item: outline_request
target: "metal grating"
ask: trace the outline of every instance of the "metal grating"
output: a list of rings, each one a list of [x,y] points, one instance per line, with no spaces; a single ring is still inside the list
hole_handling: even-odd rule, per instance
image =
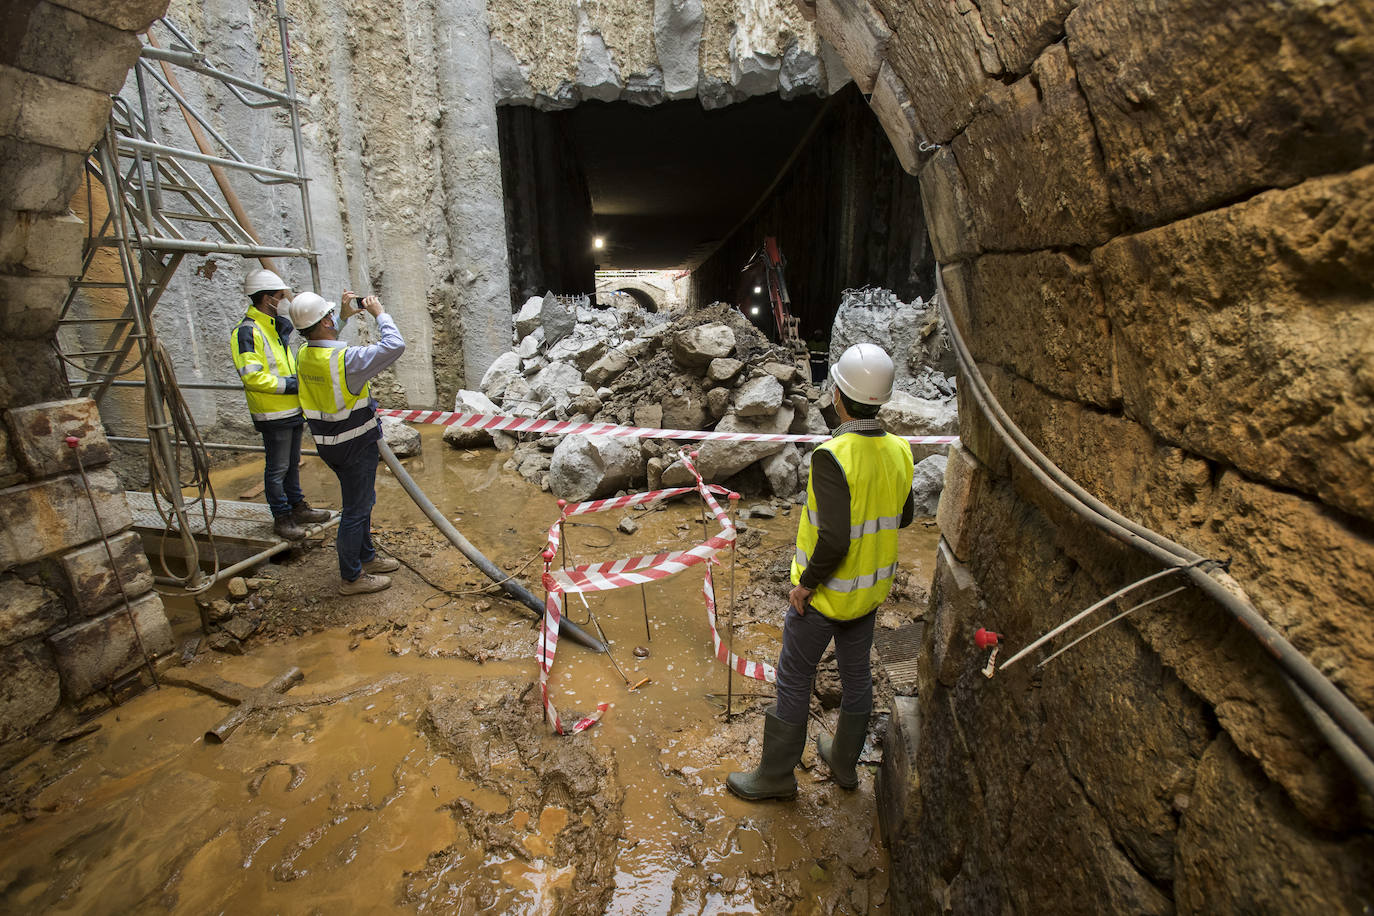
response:
[[[899,694],[910,694],[916,689],[917,683],[918,662],[924,625],[919,620],[893,630],[880,630],[875,637],[875,647],[881,664],[895,692]]]
[[[219,500],[212,524],[213,535],[218,540],[228,540],[265,547],[277,544],[283,540],[273,532],[273,517],[270,509],[266,504],[248,502]],[[166,530],[165,524],[155,507],[152,493],[138,491],[125,491],[136,528],[160,534]],[[197,536],[204,536],[204,522],[198,511],[189,511],[187,515],[192,533]],[[308,535],[337,524],[338,516],[336,512],[329,522],[306,528]]]

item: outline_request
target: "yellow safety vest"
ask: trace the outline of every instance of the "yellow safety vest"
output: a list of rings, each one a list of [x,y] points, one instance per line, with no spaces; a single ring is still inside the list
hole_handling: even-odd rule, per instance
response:
[[[250,305],[245,316],[231,333],[231,354],[242,383],[250,412],[254,421],[269,421],[301,416],[301,407],[298,397],[288,379],[296,375],[296,359],[291,350],[283,344],[274,318]]]
[[[898,532],[905,503],[911,492],[913,461],[908,443],[889,433],[879,437],[848,433],[817,446],[835,456],[846,479],[850,495],[850,547],[840,565],[815,590],[810,600],[811,606],[829,618],[840,620],[857,619],[876,609],[889,594],[897,565]],[[817,505],[812,483],[809,478],[806,511],[799,520],[795,554],[791,567],[791,583],[797,585],[819,540]]]
[[[346,348],[314,346],[307,344],[298,353],[298,374],[300,401],[313,438],[322,457],[341,457],[350,445],[380,439],[380,429],[370,398],[370,383],[364,383],[360,392],[354,393],[348,389],[344,363]]]

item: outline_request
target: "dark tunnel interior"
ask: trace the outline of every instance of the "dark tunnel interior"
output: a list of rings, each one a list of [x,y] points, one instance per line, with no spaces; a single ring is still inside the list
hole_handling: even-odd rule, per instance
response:
[[[857,88],[851,85],[830,98],[763,96],[708,112],[694,99],[647,107],[624,103],[589,102],[564,111],[543,112],[527,107],[501,107],[498,113],[513,305],[546,291],[569,294],[592,293],[597,269],[693,270],[697,302],[725,301],[748,310],[758,274],[744,270],[769,236],[776,238],[784,259],[786,283],[803,338],[824,340],[844,289],[875,285],[890,289],[905,301],[933,294],[935,262],[925,228],[918,182],[902,169],[879,123]]]

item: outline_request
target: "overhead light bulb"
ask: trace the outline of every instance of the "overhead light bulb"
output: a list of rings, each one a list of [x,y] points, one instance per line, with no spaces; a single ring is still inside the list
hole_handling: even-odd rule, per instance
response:
[[[599,236],[594,238],[593,244],[594,248],[599,250],[604,248],[605,244],[604,238]]]
[[[762,287],[757,285],[753,289],[754,294],[760,294],[762,291]]]
[[[750,309],[750,314],[756,316],[760,313],[759,307],[755,306]]]

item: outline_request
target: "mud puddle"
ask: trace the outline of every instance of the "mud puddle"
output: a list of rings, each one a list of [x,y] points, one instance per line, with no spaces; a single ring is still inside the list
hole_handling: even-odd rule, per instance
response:
[[[258,687],[295,665],[306,673],[288,697],[344,696],[336,702],[255,712],[223,745],[206,745],[202,734],[229,713],[229,705],[184,687],[164,686],[90,720],[99,730],[36,752],[0,777],[0,909],[17,912],[234,912],[609,913],[886,912],[887,859],[878,834],[871,764],[853,794],[835,788],[808,747],[795,802],[748,805],[727,793],[724,775],[757,762],[762,712],[771,702],[771,686],[728,676],[713,656],[699,573],[568,602],[567,615],[592,633],[604,628],[616,663],[562,638],[549,688],[566,723],[603,701],[611,704],[600,724],[574,738],[550,736],[539,702],[534,623],[521,605],[484,590],[487,580],[431,530],[388,475],[378,474],[377,540],[405,563],[389,592],[346,599],[334,596],[335,559],[327,541],[267,566],[243,655],[203,652],[175,675]],[[454,452],[426,429],[425,456],[406,465],[444,512],[498,565],[536,587],[545,531],[557,512],[554,500],[504,469],[496,452]],[[780,511],[775,518],[749,520],[739,551],[714,570],[721,628],[735,630],[735,651],[770,664],[776,661],[786,556],[796,518]],[[682,502],[654,511],[578,517],[592,524],[568,527],[569,563],[605,560],[691,545],[703,536],[698,503]],[[911,573],[879,624],[899,627],[920,610],[933,561],[934,535],[919,522],[903,534],[903,562]],[[308,499],[319,505],[338,505],[330,474],[309,459],[303,468]],[[235,499],[261,472],[252,460],[219,473],[216,490]],[[199,615],[185,601],[176,610],[179,631],[198,632]],[[833,722],[834,710],[815,700],[811,734]],[[880,758],[881,715],[863,760]],[[614,530],[624,514],[639,525],[633,536]],[[892,693],[879,676],[877,707],[884,710]],[[736,715],[724,716],[727,692]]]

